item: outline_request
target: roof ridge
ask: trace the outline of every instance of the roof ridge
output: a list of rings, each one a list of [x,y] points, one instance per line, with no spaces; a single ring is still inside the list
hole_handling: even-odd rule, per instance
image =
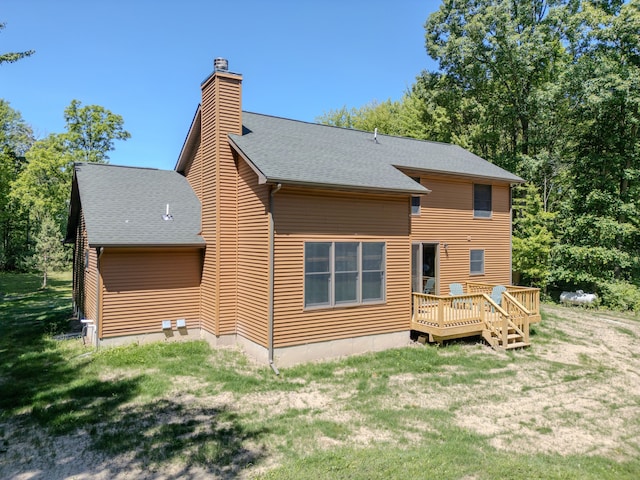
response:
[[[143,170],[154,171],[162,171],[173,172],[173,170],[155,168],[151,167],[147,167],[127,165],[123,165],[107,163],[89,162],[74,162],[74,167],[81,166],[88,166],[113,167],[122,168]]]
[[[244,110],[241,112],[259,116],[305,124],[312,126],[318,126],[331,128],[345,131],[369,134],[373,136],[376,132],[348,127],[343,127],[339,126],[307,121],[303,120],[293,119],[276,115],[272,115]],[[378,136],[382,136],[390,138],[414,141],[425,143],[462,148],[464,148],[459,145],[453,143],[430,140],[411,137],[400,135],[387,134],[378,132]]]

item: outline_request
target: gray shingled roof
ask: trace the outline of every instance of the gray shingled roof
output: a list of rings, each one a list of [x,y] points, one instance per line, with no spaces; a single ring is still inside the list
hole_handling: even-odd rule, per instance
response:
[[[197,197],[186,179],[175,171],[96,164],[79,163],[75,165],[74,189],[67,240],[72,242],[73,223],[77,223],[79,204],[84,214],[89,246],[93,247],[104,246],[204,246],[206,241],[200,236],[201,224],[201,206]],[[172,220],[168,221],[163,219],[168,203]]]
[[[401,172],[396,167],[429,172],[459,175],[515,183],[523,182],[521,178],[502,169],[456,145],[446,144],[378,134],[376,143],[373,133],[297,121],[247,112],[243,112],[243,135],[229,135],[232,142],[240,152],[262,175],[266,181],[294,184],[380,190],[409,193],[426,193],[426,190]]]

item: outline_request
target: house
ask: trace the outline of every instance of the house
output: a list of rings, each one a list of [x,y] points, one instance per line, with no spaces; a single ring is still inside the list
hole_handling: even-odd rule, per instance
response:
[[[252,356],[273,366],[405,345],[415,324],[415,295],[422,295],[427,283],[434,300],[449,294],[449,283],[464,282],[474,286],[511,283],[511,186],[523,180],[457,146],[308,123],[241,111],[242,76],[228,71],[225,61],[216,60],[214,71],[201,85],[202,97],[174,171],[93,164],[75,165],[67,241],[74,244],[74,301],[78,312],[94,329],[93,342],[103,345],[171,338],[205,338],[213,345],[239,344]]]

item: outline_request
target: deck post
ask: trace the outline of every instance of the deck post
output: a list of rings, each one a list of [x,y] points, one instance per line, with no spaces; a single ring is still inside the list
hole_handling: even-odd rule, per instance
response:
[[[502,317],[502,329],[501,333],[502,339],[502,344],[503,348],[506,348],[508,344],[508,325],[507,316],[506,316],[501,313],[500,312],[500,316]]]
[[[438,324],[439,328],[443,328],[443,321],[445,309],[444,308],[444,304],[442,299],[438,299]]]

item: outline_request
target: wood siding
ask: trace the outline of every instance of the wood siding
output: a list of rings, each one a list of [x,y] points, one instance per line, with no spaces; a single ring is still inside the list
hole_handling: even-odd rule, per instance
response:
[[[194,152],[194,156],[190,158],[183,172],[188,181],[202,205],[203,195],[203,181],[202,150],[199,138],[198,140],[198,146]]]
[[[203,272],[201,299],[202,305],[201,313],[204,329],[216,335],[230,334],[235,333],[236,321],[237,275],[237,197],[238,179],[232,151],[227,138],[229,133],[242,134],[241,111],[241,76],[217,72],[204,83],[202,89],[202,122],[201,139],[202,161],[202,212],[203,236],[207,244]]]
[[[75,311],[80,315],[84,316],[85,308],[85,285],[86,281],[85,256],[85,251],[87,247],[86,240],[86,232],[84,224],[84,217],[81,210],[79,216],[79,221],[76,227],[74,240],[73,263],[72,292]]]
[[[106,249],[100,258],[102,282],[102,300],[103,308],[100,325],[100,338],[162,331],[162,320],[172,320],[175,327],[175,319],[186,318],[187,328],[196,328],[200,327],[199,316],[199,297],[202,254],[200,249]]]
[[[269,279],[269,219],[268,215],[269,187],[265,185],[259,185],[257,176],[243,160],[238,160],[239,181],[238,196],[238,267],[237,290],[237,333],[267,348],[268,336],[268,327],[269,295],[268,291]]]
[[[409,236],[409,197],[383,196],[329,192],[309,192],[285,187],[274,196],[275,222],[275,280],[274,343],[276,347],[347,338],[373,334],[391,333],[410,329],[411,301],[410,272],[411,254]],[[319,309],[304,309],[304,247],[305,241],[380,241],[386,243],[386,299],[384,303]]]
[[[98,321],[99,316],[98,305],[98,272],[97,253],[95,249],[89,247],[88,243],[86,227],[83,213],[81,209],[75,238],[73,266],[73,296],[76,307],[78,311],[84,318]],[[85,265],[85,256],[88,252],[88,264]]]
[[[491,218],[474,218],[473,199],[473,180],[465,180],[422,174],[421,184],[430,189],[431,193],[421,197],[421,214],[411,216],[411,239],[413,243],[439,243],[439,294],[449,294],[449,283],[463,283],[467,281],[475,281],[499,284],[509,284],[511,280],[511,231],[510,188],[508,184],[492,183],[492,212]],[[470,275],[470,250],[485,250],[484,275]],[[474,183],[491,183],[487,181],[479,180]]]
[[[94,320],[98,329],[101,328],[98,293],[98,281],[99,277],[98,272],[98,257],[96,249],[89,249],[89,257],[88,268],[85,273],[84,282],[84,293],[85,297],[84,310],[84,316],[88,319]]]

